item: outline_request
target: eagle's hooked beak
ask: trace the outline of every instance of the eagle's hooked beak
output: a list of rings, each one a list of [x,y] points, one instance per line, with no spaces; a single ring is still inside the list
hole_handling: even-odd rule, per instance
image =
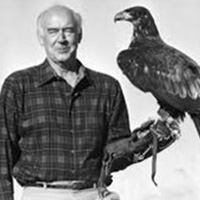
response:
[[[124,11],[117,13],[114,18],[114,22],[125,20],[126,21],[131,21],[132,17],[131,16],[128,12]]]

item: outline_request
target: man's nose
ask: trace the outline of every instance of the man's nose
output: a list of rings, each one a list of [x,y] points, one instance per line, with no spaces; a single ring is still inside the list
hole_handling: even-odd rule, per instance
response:
[[[66,37],[64,31],[61,30],[59,33],[58,39],[61,43],[62,42],[66,41]]]

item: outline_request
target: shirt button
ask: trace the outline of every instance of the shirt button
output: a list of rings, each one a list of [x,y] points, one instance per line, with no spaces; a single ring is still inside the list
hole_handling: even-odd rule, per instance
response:
[[[74,95],[74,97],[76,97],[80,94],[76,92]]]
[[[71,128],[70,133],[73,134],[74,132],[73,128],[72,130]]]
[[[71,150],[71,153],[74,154],[75,152],[75,150]]]

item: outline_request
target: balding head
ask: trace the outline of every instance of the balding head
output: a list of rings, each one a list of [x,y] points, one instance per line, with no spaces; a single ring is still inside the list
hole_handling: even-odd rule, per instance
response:
[[[38,16],[37,21],[37,31],[39,35],[43,35],[44,27],[44,26],[50,18],[57,14],[57,13],[62,14],[66,14],[70,17],[74,19],[73,20],[76,26],[78,34],[80,35],[80,39],[81,38],[82,32],[82,19],[80,14],[65,6],[60,5],[57,5],[53,6],[44,11]]]

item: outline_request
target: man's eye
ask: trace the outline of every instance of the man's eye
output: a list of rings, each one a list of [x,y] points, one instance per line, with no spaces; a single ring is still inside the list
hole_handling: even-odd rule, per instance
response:
[[[75,31],[75,29],[73,28],[65,28],[64,31],[66,33],[74,33]]]
[[[58,29],[48,29],[48,33],[50,34],[54,34],[58,32]]]

